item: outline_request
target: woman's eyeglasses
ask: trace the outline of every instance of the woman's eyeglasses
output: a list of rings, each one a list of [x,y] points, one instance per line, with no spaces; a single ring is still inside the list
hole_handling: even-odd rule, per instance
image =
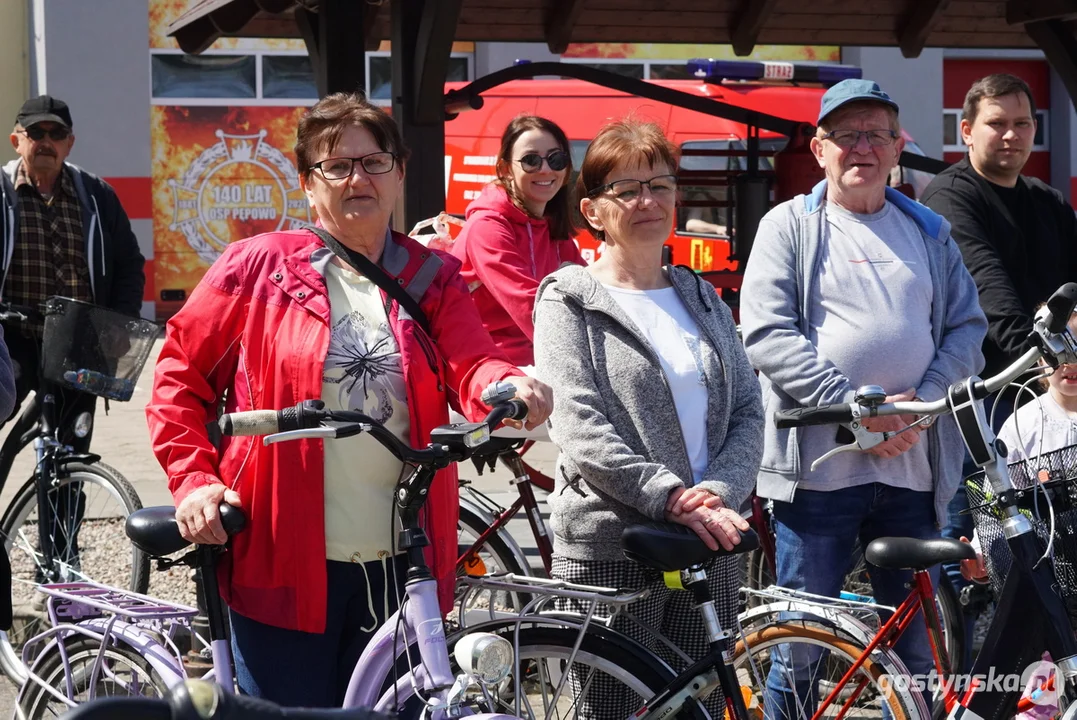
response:
[[[633,202],[639,199],[644,185],[648,186],[652,195],[658,199],[668,198],[676,192],[676,175],[662,175],[643,181],[635,179],[626,179],[611,182],[598,187],[586,194],[591,198],[608,191],[617,199],[623,202]]]
[[[21,132],[34,141],[40,141],[47,135],[54,141],[60,142],[68,138],[71,133],[70,129],[62,126],[55,126],[47,130],[38,126],[32,126],[21,131]]]
[[[354,166],[357,161],[368,175],[378,175],[390,172],[394,168],[396,157],[392,152],[377,152],[356,158],[330,158],[313,164],[311,168],[317,168],[326,180],[339,180],[350,178],[354,171]]]
[[[562,150],[553,150],[544,157],[537,153],[527,153],[517,160],[525,172],[530,174],[541,171],[544,159],[552,171],[560,171],[568,167],[570,159],[568,153]]]

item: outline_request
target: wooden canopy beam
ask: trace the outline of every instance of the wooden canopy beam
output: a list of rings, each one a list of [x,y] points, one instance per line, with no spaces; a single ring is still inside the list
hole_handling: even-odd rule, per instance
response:
[[[1065,25],[1064,21],[1055,19],[1025,24],[1026,31],[1043,52],[1051,66],[1058,74],[1065,86],[1073,104],[1077,107],[1077,39],[1072,31]]]
[[[931,33],[937,25],[951,0],[914,0],[913,9],[899,35],[897,42],[904,58],[916,58],[921,54]]]
[[[746,56],[751,54],[757,42],[765,21],[776,4],[778,0],[743,0],[740,10],[731,28],[731,36],[733,49],[737,56]]]
[[[1006,4],[1006,22],[1011,25],[1024,24],[1048,20],[1065,20],[1077,18],[1077,0],[1008,0]]]
[[[544,34],[549,51],[555,54],[562,54],[566,51],[571,39],[572,33],[584,4],[584,0],[554,0],[547,12],[544,23]]]
[[[302,6],[295,10],[295,19],[306,45],[314,73],[318,96],[322,97],[335,92],[365,91],[366,85],[365,45],[354,41],[356,37],[369,37],[372,23],[367,22],[367,6],[350,0],[321,0],[316,12]]]

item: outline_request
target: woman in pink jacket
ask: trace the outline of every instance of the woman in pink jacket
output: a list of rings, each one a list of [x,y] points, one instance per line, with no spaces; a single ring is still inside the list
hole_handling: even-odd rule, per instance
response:
[[[496,167],[497,177],[467,209],[465,226],[453,246],[452,253],[462,261],[461,275],[467,283],[484,325],[496,343],[516,366],[534,365],[532,311],[539,282],[566,262],[585,265],[573,238],[569,182],[572,169],[568,140],[562,129],[545,118],[523,115],[514,119],[503,133]]]

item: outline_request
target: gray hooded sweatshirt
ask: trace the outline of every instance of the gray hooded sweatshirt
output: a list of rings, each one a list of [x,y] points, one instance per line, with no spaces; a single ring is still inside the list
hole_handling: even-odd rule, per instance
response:
[[[560,449],[554,493],[549,498],[556,553],[579,560],[624,561],[618,540],[626,525],[663,520],[666,501],[672,489],[691,485],[693,476],[674,401],[657,355],[619,305],[584,267],[572,266],[558,270],[540,285],[534,312],[537,374],[552,387],[555,401],[550,423],[550,436]],[[701,350],[708,393],[707,430],[709,461],[700,486],[720,496],[728,507],[739,508],[754,487],[762,451],[763,417],[759,384],[740,345],[731,313],[709,284],[684,267],[666,267],[670,281],[702,332]]]
[[[745,349],[760,377],[767,417],[765,451],[758,483],[759,496],[791,503],[802,479],[797,428],[778,430],[771,417],[775,411],[805,406],[852,402],[856,389],[835,365],[821,358],[808,340],[809,301],[819,270],[821,244],[826,225],[825,180],[808,195],[800,195],[773,208],[761,221],[744,278],[741,300],[741,318]],[[930,320],[936,354],[916,389],[916,396],[928,402],[945,397],[949,385],[982,370],[984,363],[981,347],[988,325],[980,307],[976,286],[950,233],[949,221],[891,188],[886,188],[886,199],[915,222],[923,237],[934,291]],[[934,503],[938,524],[946,524],[948,505],[959,487],[965,447],[952,416],[941,418],[925,434],[935,494]]]

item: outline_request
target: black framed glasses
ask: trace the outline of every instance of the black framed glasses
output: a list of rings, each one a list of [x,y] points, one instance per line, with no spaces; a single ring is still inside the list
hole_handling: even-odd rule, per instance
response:
[[[59,142],[65,140],[70,136],[71,132],[69,128],[59,125],[53,127],[47,130],[39,126],[35,125],[20,131],[34,141],[40,141],[47,135],[54,141]]]
[[[829,139],[839,146],[848,148],[857,145],[861,136],[865,136],[872,147],[889,146],[897,137],[897,133],[889,129],[865,130],[834,130],[823,135],[822,139]]]
[[[390,152],[376,152],[361,157],[351,158],[329,158],[313,164],[312,168],[318,169],[326,180],[339,180],[350,178],[354,171],[355,163],[359,163],[365,172],[370,175],[378,175],[390,172],[395,166],[396,156]]]
[[[642,189],[645,184],[656,199],[665,199],[676,193],[677,179],[675,175],[660,175],[644,181],[633,179],[627,179],[610,182],[596,188],[588,192],[588,197],[592,198],[608,191],[617,199],[624,202],[633,202],[638,200],[642,193]]]
[[[570,160],[569,154],[560,149],[556,149],[543,156],[536,152],[528,153],[519,158],[517,161],[525,172],[530,174],[540,172],[544,159],[552,171],[560,171],[568,167]]]

